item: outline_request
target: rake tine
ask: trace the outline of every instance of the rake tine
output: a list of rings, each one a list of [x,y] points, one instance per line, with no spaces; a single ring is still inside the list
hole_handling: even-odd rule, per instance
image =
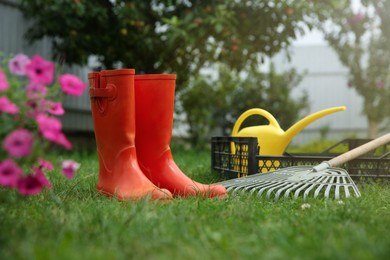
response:
[[[283,191],[287,190],[284,197],[286,198],[287,197],[286,194],[288,194],[291,189],[295,188],[298,184],[294,183],[290,183],[292,184],[287,185],[283,188],[278,190],[275,195],[277,200],[278,198],[279,200],[279,197]]]
[[[356,197],[360,197],[361,195],[358,189],[356,189],[358,188],[352,185],[348,185],[350,186],[346,187],[346,193],[348,193],[348,195],[351,195],[349,191],[349,187],[351,187],[351,188],[354,192],[356,196]],[[350,179],[349,176],[348,179]]]
[[[274,190],[278,188],[283,187],[287,184],[285,183],[277,183],[279,184],[272,187],[269,190],[268,188],[267,194],[267,198],[270,198],[272,193],[273,193]],[[275,196],[275,201],[277,201],[279,197],[280,196]]]
[[[251,189],[247,189],[251,191],[250,192],[252,195],[257,189],[261,189],[263,187],[267,187],[274,182],[266,181],[262,182],[264,181],[260,182],[259,183],[258,185],[254,185],[249,188]]]
[[[325,197],[328,198],[329,198],[330,191],[333,185],[332,184],[328,184],[325,190]],[[333,182],[334,177],[333,176],[330,183],[334,183]]]
[[[244,187],[240,186],[236,186],[238,187],[233,187],[228,191],[230,191],[234,194],[240,192],[241,192]]]
[[[269,185],[276,184],[276,182],[272,182],[268,181],[263,183],[262,184],[255,187],[250,190],[250,191],[252,194],[256,192],[257,190],[266,189],[269,187],[271,186]],[[261,196],[261,192],[260,194],[257,195],[260,196]]]
[[[356,187],[352,188],[354,189],[355,193],[357,196],[358,197],[362,196],[361,195],[359,191]]]
[[[243,181],[239,182],[232,183],[229,185],[224,185],[226,188],[230,190],[237,187],[245,186],[247,182],[241,182]],[[248,182],[251,183],[255,183],[253,182]]]
[[[232,185],[229,187],[227,187],[227,191],[230,192],[231,191],[235,192],[239,190],[240,189],[242,185],[234,185],[236,186]]]
[[[336,184],[335,191],[335,199],[339,200],[340,198],[340,185]],[[338,177],[337,178],[337,183],[340,183],[340,179],[342,178]],[[344,180],[342,183],[344,184]]]
[[[267,190],[266,195],[267,198],[271,198],[272,192],[276,189],[284,185],[285,184],[277,183],[279,184],[272,187]],[[277,200],[277,198],[274,199]]]
[[[353,191],[353,187],[352,187],[349,185],[344,185],[343,190],[346,198],[348,198],[352,196],[352,192],[351,194],[350,189],[351,187]],[[358,197],[358,194],[355,195]],[[340,190],[342,190],[341,187]]]
[[[247,189],[244,190],[247,191],[249,190],[250,194],[254,194],[257,190],[260,190],[260,191],[257,195],[257,196],[261,196],[261,195],[263,191],[261,190],[266,190],[269,187],[273,185],[276,185],[274,184],[276,183],[272,182],[266,181],[268,182],[262,182],[258,185],[252,186]]]
[[[332,180],[332,185],[330,185],[331,187],[329,189],[330,191],[333,186],[334,188],[334,193],[335,199],[339,200],[340,198],[339,188],[340,184],[339,180],[339,176],[335,177],[333,177]]]
[[[357,198],[361,196],[361,195],[358,189],[352,185],[347,184],[343,186],[344,193],[346,198],[352,197],[353,195],[354,194]],[[340,189],[341,191],[341,188]]]
[[[246,187],[246,188],[243,189],[243,191],[248,191],[249,189],[251,193],[253,193],[252,190],[254,188],[259,187],[259,185],[260,184],[263,184],[265,185],[269,183],[270,182],[258,182],[260,183],[258,184],[255,184],[251,185]]]
[[[240,193],[240,188],[242,187],[231,187],[233,188],[227,191],[232,191],[232,194],[235,194]]]
[[[303,184],[300,188],[295,191],[294,196],[296,198],[300,197],[299,196],[299,193],[305,188],[311,184],[312,183],[305,183],[307,184]]]
[[[269,188],[271,188],[275,186],[279,185],[279,183],[269,183],[269,185],[267,185],[261,188],[257,194],[257,196],[258,196],[260,197],[264,191],[265,191]]]
[[[301,182],[297,183],[292,187],[285,191],[284,197],[287,198],[290,196],[290,193],[294,194],[292,196],[294,197],[295,192],[303,187],[307,186],[309,184],[307,184]]]
[[[306,199],[306,198],[312,189],[316,187],[318,185],[314,183],[310,186],[310,188],[306,190],[305,191],[303,196],[304,202]]]
[[[306,184],[305,186],[305,184],[301,182],[296,182],[298,183],[290,183],[292,184],[287,186],[280,192],[285,191],[284,193],[284,197],[285,199],[288,198],[289,194],[293,191],[300,188],[300,187],[304,187],[308,185]]]
[[[320,186],[319,184],[318,188],[315,190],[314,197],[315,198],[316,198],[321,194],[322,190],[327,188],[328,186],[329,185],[325,184],[326,180],[330,179],[326,177],[323,177],[319,179]],[[325,190],[324,192],[324,196],[326,197]]]
[[[238,185],[235,186],[239,188],[244,188],[246,190],[252,187],[256,187],[259,183],[269,182],[264,180],[258,181],[257,182],[255,181],[247,182],[244,180]]]
[[[360,197],[361,195],[359,191],[356,187],[351,186],[351,187],[354,192],[356,196],[356,197]]]
[[[259,182],[252,182],[252,183],[248,185],[248,184],[245,183],[247,182],[242,182],[241,184],[236,186],[237,187],[232,187],[235,189],[232,191],[236,192],[240,190],[241,188],[243,193],[245,191],[246,191],[253,188],[254,187],[256,187],[260,184],[258,183],[263,183],[263,181]]]
[[[313,188],[320,182],[321,178],[324,178],[321,176],[317,176],[314,178],[309,182],[302,186],[297,190],[295,191],[294,196],[296,198],[298,198],[301,191],[305,188],[309,186],[309,188],[305,190],[304,196],[304,200],[306,197]]]
[[[353,190],[354,190],[357,197],[360,197],[361,196],[360,192],[356,186],[352,185],[351,186]]]
[[[351,195],[350,191],[349,190],[350,186],[345,186],[344,188],[346,196],[346,197],[350,197]],[[359,194],[355,192],[355,193],[358,197],[361,195]],[[352,190],[355,191],[354,187],[352,187]]]
[[[236,187],[233,189],[234,194],[236,192],[242,191],[240,192],[243,192],[247,190],[247,186],[243,185],[241,185]]]
[[[243,187],[242,191],[244,192],[252,189],[252,188],[257,186],[257,184],[253,184],[251,185],[250,185]]]
[[[325,185],[321,183],[315,191],[314,194],[314,198],[317,198],[323,186],[325,186]]]

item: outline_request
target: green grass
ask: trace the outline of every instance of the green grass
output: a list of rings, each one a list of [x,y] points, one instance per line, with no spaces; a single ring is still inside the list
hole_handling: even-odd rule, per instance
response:
[[[98,195],[95,191],[98,167],[95,154],[75,154],[73,158],[81,162],[82,166],[76,178],[71,181],[66,180],[57,172],[52,173],[54,189],[33,197],[23,198],[11,190],[0,189],[0,259],[213,259],[386,259],[390,254],[390,187],[386,184],[358,184],[363,197],[344,200],[342,204],[334,200],[312,199],[306,201],[311,207],[307,209],[302,209],[303,200],[286,200],[275,202],[244,195],[231,197],[225,200],[193,198],[185,199],[177,199],[165,204],[146,200],[135,202],[121,202]],[[218,179],[210,173],[210,165],[209,152],[187,151],[181,150],[174,152],[175,160],[183,170],[195,180],[210,183]]]

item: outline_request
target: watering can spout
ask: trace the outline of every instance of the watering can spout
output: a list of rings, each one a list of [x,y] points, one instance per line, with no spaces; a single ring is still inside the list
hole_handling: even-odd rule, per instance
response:
[[[284,136],[286,139],[285,141],[288,143],[302,130],[307,126],[318,119],[327,115],[333,113],[346,110],[346,106],[341,106],[339,107],[335,107],[322,110],[312,114],[302,119],[296,123],[292,126],[286,131]]]

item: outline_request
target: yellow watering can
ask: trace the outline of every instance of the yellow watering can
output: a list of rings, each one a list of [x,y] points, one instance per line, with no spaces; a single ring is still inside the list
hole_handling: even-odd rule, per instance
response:
[[[243,113],[237,120],[232,131],[232,136],[245,137],[257,137],[259,148],[259,154],[264,155],[279,156],[283,154],[286,148],[293,138],[294,137],[309,124],[320,118],[335,112],[343,111],[347,108],[344,105],[339,107],[335,107],[322,110],[312,114],[302,119],[285,131],[280,126],[276,119],[267,111],[259,108],[250,109]],[[259,115],[264,117],[269,121],[268,125],[253,126],[240,129],[243,121],[253,115]],[[234,147],[232,150],[235,153]]]

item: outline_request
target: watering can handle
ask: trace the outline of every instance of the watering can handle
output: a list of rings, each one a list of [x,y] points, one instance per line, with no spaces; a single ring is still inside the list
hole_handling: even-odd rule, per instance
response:
[[[280,127],[276,119],[270,113],[265,110],[258,108],[254,108],[246,111],[240,115],[235,124],[232,131],[232,136],[236,136],[237,135],[244,120],[253,115],[259,115],[264,117],[269,121],[269,125],[270,125],[276,128],[280,129]]]

